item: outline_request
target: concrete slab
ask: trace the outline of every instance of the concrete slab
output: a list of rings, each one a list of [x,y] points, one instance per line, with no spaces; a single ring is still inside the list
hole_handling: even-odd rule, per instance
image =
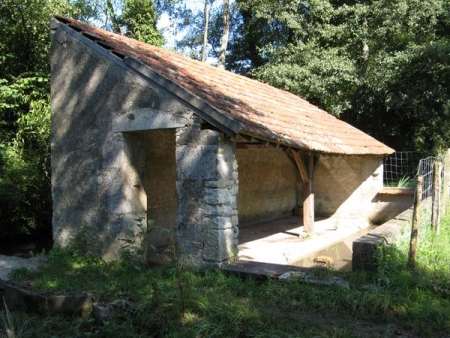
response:
[[[252,276],[258,278],[277,278],[282,275],[290,271],[298,272],[302,272],[306,271],[305,268],[293,266],[278,264],[267,263],[263,262],[249,261],[242,260],[233,263],[223,264],[220,268],[224,271],[232,273],[243,276]]]
[[[301,218],[297,217],[290,217],[274,221],[262,223],[252,226],[240,228],[239,241],[239,260],[269,263],[273,264],[292,265],[307,256],[315,253],[326,247],[342,241],[353,235],[361,236],[371,229],[371,225],[367,220],[359,219],[335,219],[331,218],[316,220],[314,227],[315,231],[313,236],[304,232]],[[348,247],[351,248],[351,243],[347,243]]]
[[[336,219],[332,218],[315,220],[315,234],[309,237],[303,230],[302,220],[298,217],[291,217],[269,222],[260,223],[249,227],[240,228],[239,241],[239,262],[227,265],[227,269],[242,270],[252,275],[275,277],[298,267],[303,268],[318,266],[314,259],[320,256],[332,257],[333,261],[332,266],[339,270],[350,270],[352,266],[354,241],[366,235],[372,238],[381,238],[388,243],[394,240],[411,221],[412,210],[407,210],[381,226],[375,226],[363,219]]]

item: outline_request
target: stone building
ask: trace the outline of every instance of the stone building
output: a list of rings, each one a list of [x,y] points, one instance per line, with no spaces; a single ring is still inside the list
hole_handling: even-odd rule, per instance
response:
[[[306,231],[314,232],[314,215],[341,217],[372,217],[374,197],[382,187],[382,157],[393,150],[364,133],[295,95],[245,77],[195,61],[172,52],[105,31],[71,19],[55,16],[51,21],[52,157],[53,237],[56,246],[65,246],[82,228],[105,258],[114,258],[137,217],[152,219],[158,227],[172,230],[185,261],[194,266],[223,263],[235,255],[240,232],[247,226],[292,215],[294,208],[303,206],[303,220]],[[156,246],[165,244],[168,240],[164,232],[155,231],[149,240]]]

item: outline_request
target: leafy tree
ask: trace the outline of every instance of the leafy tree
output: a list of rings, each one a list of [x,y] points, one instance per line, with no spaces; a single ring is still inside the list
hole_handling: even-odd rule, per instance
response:
[[[152,0],[122,0],[120,1],[106,0],[104,10],[107,18],[111,21],[111,26],[107,25],[106,27],[117,33],[136,39],[143,42],[155,45],[161,45],[163,42],[163,38],[156,28],[156,24],[158,17],[154,4]]]
[[[50,54],[49,23],[51,16],[55,13],[82,20],[97,23],[105,20],[104,15],[108,0],[2,0],[0,4],[0,87],[0,241],[24,235],[51,237],[50,147]],[[120,3],[121,8],[120,22],[126,35],[159,45],[163,40],[154,27],[157,17],[152,0],[127,0]],[[160,2],[162,7],[166,2]]]
[[[83,10],[79,3],[73,9],[68,1],[47,1],[7,0],[0,3],[0,23],[2,27],[0,35],[0,106],[0,237],[5,238],[23,234],[47,232],[51,229],[50,166],[49,159],[50,112],[49,97],[49,21],[52,13],[57,11],[66,14],[72,15]]]
[[[172,20],[176,22],[176,32],[184,32],[184,37],[176,42],[175,49],[181,53],[190,56],[191,58],[205,62],[208,57],[217,59],[217,66],[223,68],[226,64],[226,59],[228,47],[228,43],[233,36],[234,31],[232,27],[235,21],[237,12],[235,4],[230,4],[228,0],[224,0],[220,5],[218,1],[205,0],[205,6],[203,10],[195,10],[186,7],[186,3],[182,2],[178,3],[178,9],[172,17]]]
[[[450,146],[450,138],[443,128],[447,112],[446,104],[437,102],[447,102],[449,88],[446,80],[449,58],[446,49],[448,38],[449,1],[436,0],[352,1],[329,0],[289,1],[277,2],[270,0],[243,0],[239,2],[242,14],[250,12],[255,21],[267,28],[273,25],[271,40],[264,45],[255,46],[254,50],[259,50],[259,59],[265,63],[253,70],[252,75],[259,79],[302,96],[333,114],[337,115],[399,150],[414,148],[426,152]],[[262,36],[250,39],[242,39],[243,42],[260,43]],[[428,56],[429,63],[424,62],[424,55]],[[253,54],[250,60],[259,60]],[[434,117],[427,120],[425,116]]]

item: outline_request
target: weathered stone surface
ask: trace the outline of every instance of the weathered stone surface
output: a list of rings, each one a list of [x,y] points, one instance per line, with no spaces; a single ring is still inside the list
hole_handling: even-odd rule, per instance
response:
[[[128,113],[117,118],[114,124],[114,132],[138,131],[175,128],[182,127],[189,123],[190,117],[189,115],[171,114],[147,108],[137,110],[128,112]]]
[[[120,239],[126,236],[127,229],[136,223],[133,219],[138,216],[155,220],[155,225],[178,230],[177,237],[189,264],[200,265],[204,262],[215,262],[227,259],[236,243],[238,166],[234,139],[215,129],[208,129],[208,124],[182,100],[170,91],[143,78],[121,62],[88,46],[71,35],[67,35],[59,25],[53,25],[52,42],[52,143],[56,144],[52,156],[52,193],[54,198],[53,231],[55,246],[65,246],[76,236],[81,226],[85,226],[90,238],[98,244],[104,258],[112,259],[122,250]],[[231,231],[230,241],[224,241],[221,233],[215,237],[204,233],[205,228]],[[152,245],[168,239],[152,232]],[[206,244],[208,253],[203,255]],[[206,216],[209,224],[205,225]]]
[[[365,235],[358,239],[353,242],[352,251],[353,251],[352,258],[352,268],[354,271],[359,270],[374,270],[376,267],[375,260],[374,256],[376,251],[379,246],[383,247],[385,242],[383,238],[377,236]]]
[[[228,205],[205,205],[203,208],[203,212],[205,216],[230,216],[235,214],[235,209],[232,207]]]
[[[197,118],[195,115],[191,115],[190,123],[185,127],[176,129],[176,141],[177,145],[181,145],[198,144],[197,140],[198,136],[201,131],[201,124],[200,126],[201,120],[197,121],[196,122]]]
[[[52,154],[53,233],[55,245],[64,246],[73,238],[81,225],[88,224],[94,235],[109,241],[119,241],[115,235],[122,231],[116,227],[126,224],[118,222],[120,215],[147,210],[147,203],[143,195],[142,182],[137,182],[136,177],[143,178],[142,168],[145,164],[140,155],[145,148],[137,143],[127,143],[130,139],[119,133],[114,133],[114,121],[121,116],[130,117],[134,114],[135,122],[139,119],[139,112],[158,111],[175,118],[180,123],[190,123],[192,113],[163,89],[152,87],[141,77],[119,65],[112,59],[103,56],[55,26],[52,36],[52,53],[51,60],[52,82],[52,142],[54,146]],[[109,249],[119,246],[111,242],[101,244],[102,248]],[[161,123],[153,119],[146,127],[157,126],[162,127]],[[115,234],[105,233],[109,229],[114,229]],[[127,152],[127,148],[132,148],[132,152]]]
[[[195,141],[196,143],[206,145],[217,145],[220,138],[221,134],[220,132],[214,130],[210,130],[206,129],[197,134],[197,137]]]
[[[205,202],[211,205],[228,204],[232,204],[235,202],[236,198],[230,193],[229,189],[207,189],[206,192],[205,198]]]
[[[403,229],[405,226],[409,225],[409,222],[404,222],[402,217],[407,217],[410,219],[411,215],[411,211],[407,211],[400,215],[399,214],[399,219],[394,218],[380,226],[377,227],[369,233],[353,241],[352,256],[352,268],[354,271],[359,270],[374,270],[376,267],[376,251],[380,250],[379,254],[382,254],[386,244],[392,243],[402,235]]]
[[[18,309],[37,313],[48,314],[58,314],[58,313],[78,316],[89,317],[92,311],[93,301],[92,296],[88,294],[74,295],[64,295],[60,296],[48,295],[42,295],[18,288],[7,284],[0,285],[0,294],[4,299],[9,309]]]
[[[47,257],[43,256],[28,258],[24,258],[13,256],[8,256],[0,255],[0,282],[4,280],[4,282],[9,280],[11,271],[15,269],[25,268],[31,270],[35,270],[39,268],[39,266],[47,260]]]
[[[205,181],[205,187],[212,188],[224,188],[229,187],[235,184],[236,183],[232,180],[220,180],[218,181]]]
[[[239,220],[237,215],[236,217],[235,215],[231,217],[231,219],[233,226],[237,227],[238,223],[239,225]]]
[[[92,315],[97,322],[102,325],[108,321],[115,318],[119,317],[123,318],[125,316],[130,315],[126,312],[130,312],[133,308],[134,304],[127,300],[119,299],[111,303],[107,304],[102,304],[94,303],[93,308]]]
[[[208,262],[215,262],[219,263],[227,260],[233,256],[235,248],[234,233],[233,229],[227,229],[223,230],[210,230],[206,232],[205,237],[204,244],[203,259]]]
[[[338,286],[345,289],[350,289],[350,285],[349,282],[341,278],[334,276],[330,278],[326,279],[319,279],[308,273],[299,271],[288,271],[279,276],[278,279],[285,280],[291,280],[291,279],[300,281],[315,285],[324,286]]]
[[[205,224],[208,229],[215,230],[220,230],[233,228],[232,219],[229,217],[216,217],[214,218],[210,218],[206,219]]]
[[[204,204],[204,195],[203,180],[178,180],[176,186],[177,186],[178,204],[178,215],[177,224],[183,223],[187,224],[200,222],[204,216],[204,210],[202,207]]]
[[[216,157],[217,147],[218,146],[189,145],[185,146],[177,146],[176,151],[177,175],[177,179],[197,179],[212,180],[217,179]]]
[[[217,164],[218,176],[220,180],[234,180],[233,174],[237,174],[237,172],[233,165],[236,161],[236,156],[234,151],[235,147],[235,144],[227,143],[227,140],[223,140],[219,143],[219,147],[217,153]]]

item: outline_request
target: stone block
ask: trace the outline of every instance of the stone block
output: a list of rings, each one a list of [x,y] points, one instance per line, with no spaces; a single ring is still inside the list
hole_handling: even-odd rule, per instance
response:
[[[234,170],[234,165],[236,161],[235,151],[235,147],[227,144],[221,143],[219,146],[217,154],[217,165],[218,175],[221,180],[234,180],[233,173],[237,173],[235,169]]]
[[[195,139],[200,130],[200,125],[192,126],[192,125],[185,128],[177,128],[176,131],[176,143],[181,146],[182,145],[187,145],[191,143],[195,143]]]
[[[229,229],[233,227],[232,220],[230,217],[217,217],[213,218],[210,218],[205,221],[206,224],[205,224],[208,229],[216,230],[220,230]]]
[[[210,130],[206,129],[201,131],[198,135],[198,139],[195,141],[199,144],[206,145],[217,145],[219,141],[220,137],[220,132],[214,130]]]
[[[231,216],[233,217],[231,218],[233,226],[237,227],[239,223],[238,217],[237,215],[233,215],[235,216]]]
[[[176,170],[178,179],[196,179],[213,180],[217,179],[216,155],[217,147],[215,146],[202,146],[187,145],[183,146],[177,146],[176,151]]]
[[[234,181],[230,180],[221,180],[217,181],[206,181],[205,183],[205,187],[212,188],[225,188],[233,185],[234,183]]]
[[[210,230],[206,232],[205,237],[204,244],[203,259],[207,262],[217,262],[217,263],[225,261],[231,258],[236,249],[235,244],[234,236],[234,232],[232,228],[228,229],[222,230]]]
[[[92,311],[93,303],[92,295],[88,294],[72,295],[43,295],[15,287],[11,285],[5,284],[0,286],[0,294],[9,308],[41,314],[53,314],[89,317]]]
[[[384,248],[386,241],[384,237],[378,235],[374,235],[369,233],[353,241],[352,250],[352,271],[365,270],[376,270],[376,260],[375,255],[376,251],[380,248]]]
[[[177,223],[179,224],[183,222],[188,223],[193,223],[200,222],[204,218],[204,214],[205,210],[200,206],[204,205],[204,189],[202,180],[178,180],[176,186],[177,190],[178,212],[178,219]]]
[[[227,216],[234,215],[238,212],[234,208],[228,205],[205,205],[203,208],[203,212],[205,216]]]
[[[205,201],[206,203],[212,205],[228,204],[231,205],[236,202],[236,196],[233,196],[229,190],[230,189],[208,189],[206,190]]]

